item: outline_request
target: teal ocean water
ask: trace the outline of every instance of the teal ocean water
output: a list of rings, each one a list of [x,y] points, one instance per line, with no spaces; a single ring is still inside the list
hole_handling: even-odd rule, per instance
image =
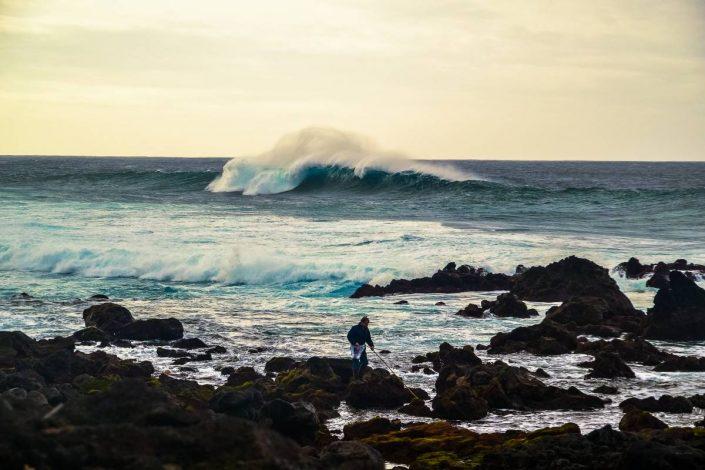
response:
[[[512,273],[516,265],[544,264],[574,253],[610,268],[632,256],[651,262],[681,258],[705,263],[705,163],[633,163],[365,160],[344,153],[340,158],[281,161],[273,158],[259,165],[245,160],[148,158],[0,157],[0,329],[19,329],[38,337],[67,334],[83,326],[81,315],[91,294],[104,293],[131,309],[136,317],[177,317],[183,321],[188,335],[226,346],[229,354],[192,372],[176,369],[165,359],[155,359],[153,345],[113,351],[121,355],[150,358],[161,369],[214,384],[223,380],[217,369],[226,363],[261,367],[270,356],[346,355],[345,332],[362,314],[369,315],[378,347],[391,350],[390,359],[407,381],[431,389],[435,378],[409,372],[409,360],[416,354],[436,349],[443,340],[458,345],[484,343],[495,333],[540,320],[503,319],[471,320],[453,314],[472,300],[495,297],[496,293],[403,296],[409,305],[394,305],[398,298],[348,299],[361,282],[383,283],[395,277],[427,275],[451,261]],[[479,429],[531,428],[571,420],[587,429],[620,420],[616,405],[597,412],[549,412],[538,417],[518,412],[493,415],[467,426]],[[625,385],[621,397],[697,393],[702,387],[702,374],[660,374],[635,365],[638,380]],[[575,365],[586,358],[580,354],[547,359],[518,354],[503,359],[529,368],[544,367],[552,376],[549,382],[592,390],[600,380],[583,380],[584,370]],[[654,292],[642,281],[617,280],[638,308],[649,308]],[[659,344],[676,352],[705,355],[705,344]],[[693,423],[694,415],[664,415],[666,422]],[[14,298],[21,291],[33,295],[32,301]],[[344,408],[339,424],[355,413]],[[533,304],[542,314],[551,304]],[[447,306],[434,306],[441,299]]]

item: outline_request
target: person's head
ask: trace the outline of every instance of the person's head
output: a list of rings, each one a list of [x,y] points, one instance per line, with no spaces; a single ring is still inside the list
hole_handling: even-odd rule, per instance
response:
[[[366,327],[369,325],[370,321],[368,317],[367,316],[363,316],[359,323]]]

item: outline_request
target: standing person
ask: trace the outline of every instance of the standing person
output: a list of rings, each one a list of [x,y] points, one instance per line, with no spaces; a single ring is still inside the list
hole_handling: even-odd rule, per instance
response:
[[[348,331],[347,338],[350,343],[351,347],[353,375],[356,378],[360,377],[361,372],[368,363],[366,352],[366,345],[369,345],[374,352],[374,346],[368,326],[370,321],[368,317],[364,316],[357,325],[354,326]]]

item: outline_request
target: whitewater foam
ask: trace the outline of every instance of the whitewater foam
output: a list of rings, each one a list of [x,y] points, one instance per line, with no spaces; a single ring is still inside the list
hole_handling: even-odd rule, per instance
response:
[[[414,161],[400,153],[382,150],[366,137],[330,128],[308,128],[282,137],[271,150],[254,157],[233,159],[224,166],[222,174],[209,184],[207,189],[214,192],[241,192],[245,195],[275,194],[293,190],[302,184],[311,174],[311,169],[350,169],[355,177],[362,178],[372,169],[389,174],[416,174],[429,175],[445,181],[465,181],[475,178],[470,174],[447,165]]]

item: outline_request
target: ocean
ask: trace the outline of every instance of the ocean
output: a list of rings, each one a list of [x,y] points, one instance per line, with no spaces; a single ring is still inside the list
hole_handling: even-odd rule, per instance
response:
[[[512,274],[517,265],[545,264],[575,253],[610,269],[634,255],[646,263],[679,258],[705,263],[705,163],[545,162],[458,160],[451,161],[363,160],[344,154],[342,158],[318,160],[277,157],[260,164],[250,160],[157,158],[0,157],[0,330],[19,330],[36,337],[67,335],[83,326],[81,312],[92,303],[85,299],[100,292],[129,308],[137,318],[174,316],[184,323],[187,335],[225,346],[229,353],[188,372],[172,365],[169,358],[156,358],[153,345],[107,349],[121,356],[145,358],[178,376],[216,384],[226,380],[218,371],[223,365],[253,365],[260,370],[271,356],[347,356],[346,331],[364,315],[370,315],[372,335],[379,349],[390,349],[388,360],[407,383],[431,390],[435,377],[409,371],[411,357],[436,349],[443,340],[455,345],[487,343],[492,335],[542,319],[466,319],[453,314],[469,302],[495,298],[497,293],[410,295],[382,298],[349,299],[362,282],[385,283],[394,278],[430,275],[450,261]],[[533,429],[573,420],[585,430],[619,422],[622,413],[615,405],[628,396],[690,395],[702,391],[702,373],[655,373],[649,367],[633,365],[638,379],[612,381],[621,389],[613,404],[599,411],[503,412],[464,425],[476,430]],[[586,371],[575,364],[589,358],[579,354],[550,357],[515,354],[500,357],[513,365],[544,368],[551,376],[546,382],[563,386],[574,385],[587,392],[606,381],[582,379]],[[626,280],[613,273],[621,288],[639,309],[651,307],[654,291],[641,280]],[[654,343],[670,351],[705,356],[705,343]],[[340,417],[329,424],[334,430],[348,420],[372,416],[378,412],[357,412],[343,406]],[[690,414],[656,414],[667,423],[691,425],[703,411]],[[528,303],[543,314],[552,304]],[[19,292],[28,292],[33,299],[17,299]],[[408,306],[393,303],[399,299],[409,300]],[[372,355],[372,365],[382,366]]]

